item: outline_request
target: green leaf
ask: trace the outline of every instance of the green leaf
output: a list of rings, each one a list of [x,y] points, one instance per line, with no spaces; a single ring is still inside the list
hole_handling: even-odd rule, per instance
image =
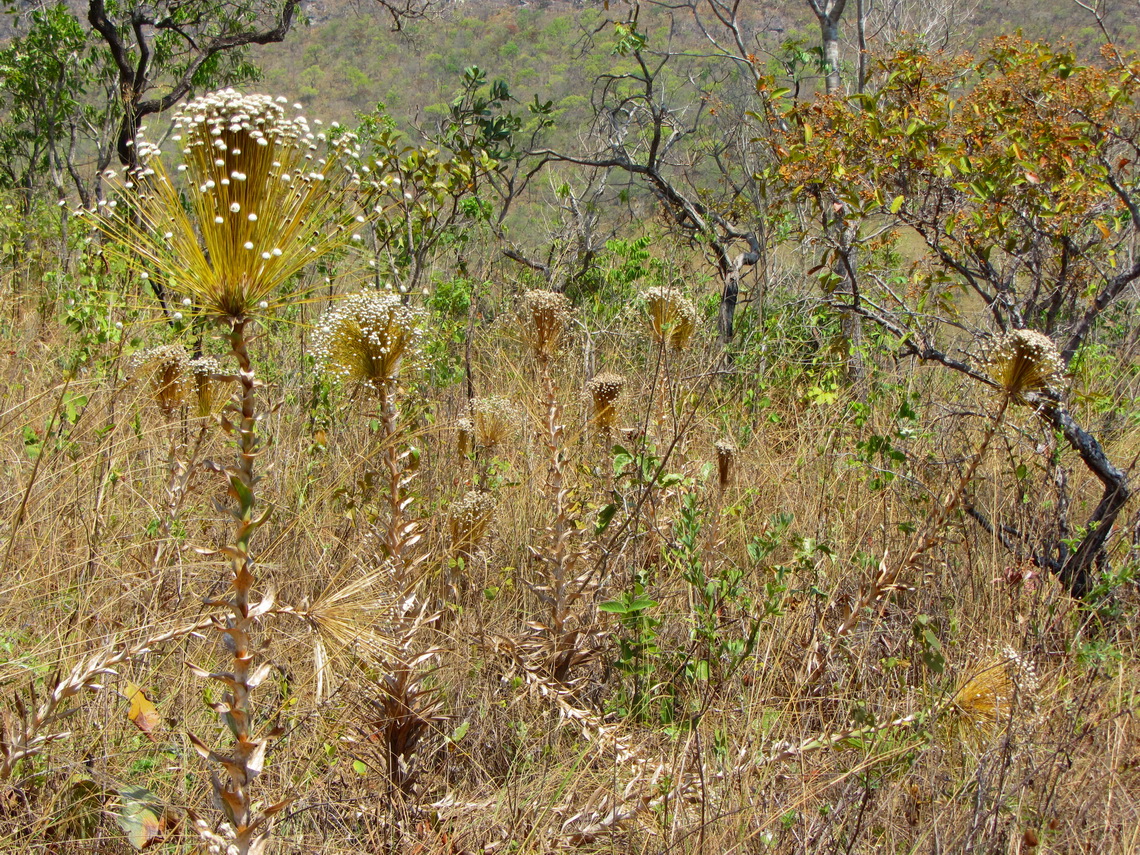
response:
[[[610,503],[599,510],[597,520],[595,527],[595,534],[599,535],[608,527],[616,512],[617,508],[616,504]]]
[[[902,207],[905,201],[904,196],[900,195],[893,199],[889,209],[890,213],[897,214]]]
[[[358,759],[353,761],[352,766],[353,769],[357,774],[362,776],[366,774],[368,770],[367,765],[361,760]]]
[[[126,834],[130,844],[139,851],[163,837],[165,825],[162,806],[156,795],[147,788],[142,786],[128,785],[118,790],[122,803],[115,821]]]

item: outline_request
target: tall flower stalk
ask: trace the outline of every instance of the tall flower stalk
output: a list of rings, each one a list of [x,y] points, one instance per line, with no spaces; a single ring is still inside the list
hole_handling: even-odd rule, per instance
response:
[[[565,467],[563,440],[562,410],[553,373],[554,359],[567,340],[573,316],[569,300],[560,293],[536,290],[525,294],[518,322],[523,339],[529,344],[536,363],[542,390],[545,438],[550,458],[546,492],[553,509],[553,519],[546,529],[542,548],[530,548],[540,576],[527,584],[543,606],[545,613],[528,623],[534,633],[522,643],[532,668],[536,667],[560,684],[569,684],[573,668],[591,658],[580,643],[587,634],[582,616],[575,608],[584,598],[592,582],[592,568],[583,569],[585,551],[580,544],[579,533],[564,481]]]
[[[201,755],[222,769],[212,775],[214,792],[227,820],[220,828],[229,852],[244,855],[264,851],[274,815],[286,806],[287,800],[256,810],[251,786],[263,768],[268,747],[279,731],[258,719],[251,695],[270,671],[268,662],[259,662],[255,637],[259,619],[273,608],[273,594],[256,595],[257,569],[251,541],[270,513],[258,500],[256,462],[264,443],[259,435],[258,380],[248,346],[252,325],[290,297],[286,287],[307,265],[350,242],[356,222],[363,219],[355,204],[362,194],[354,136],[344,133],[333,140],[312,131],[303,116],[288,117],[280,99],[227,90],[194,99],[175,118],[173,141],[181,146],[176,172],[169,172],[160,149],[141,136],[135,141],[139,166],[122,181],[123,198],[101,206],[99,224],[111,240],[110,250],[161,283],[195,320],[223,327],[237,370],[237,398],[222,416],[222,427],[236,440],[237,454],[234,465],[213,467],[228,480],[234,528],[231,543],[218,552],[229,560],[232,576],[228,594],[210,603],[220,610],[214,624],[232,661],[227,671],[191,667],[197,675],[222,683],[224,693],[214,707],[233,739],[230,747],[213,749],[195,735],[190,738]]]
[[[409,307],[394,293],[371,290],[349,296],[335,303],[319,320],[314,334],[313,349],[319,368],[329,375],[346,382],[363,385],[375,394],[379,409],[382,434],[382,459],[389,498],[388,520],[381,532],[382,545],[389,559],[398,586],[403,587],[408,583],[406,550],[419,540],[414,523],[408,520],[408,486],[415,472],[408,465],[412,452],[399,443],[399,414],[397,402],[401,372],[419,362],[421,350],[421,312]]]
[[[651,336],[658,349],[661,368],[661,393],[658,402],[658,428],[664,429],[671,406],[670,393],[672,382],[670,367],[670,358],[674,352],[679,353],[687,348],[696,329],[697,313],[695,305],[676,288],[658,285],[647,290],[645,294],[645,306]]]

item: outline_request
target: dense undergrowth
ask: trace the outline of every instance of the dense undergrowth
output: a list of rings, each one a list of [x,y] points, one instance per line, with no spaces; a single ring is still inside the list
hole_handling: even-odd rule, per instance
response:
[[[990,390],[901,364],[881,363],[862,401],[844,390],[828,323],[783,297],[745,332],[740,371],[719,372],[705,316],[681,349],[654,332],[637,286],[624,292],[631,309],[613,316],[580,311],[548,360],[530,356],[534,318],[517,316],[517,285],[504,281],[429,299],[422,325],[433,364],[401,373],[393,427],[368,390],[331,385],[315,373],[307,325],[325,308],[323,299],[296,302],[256,330],[256,370],[264,382],[259,494],[274,513],[258,536],[259,588],[277,595],[258,632],[258,657],[271,667],[256,693],[258,721],[280,727],[254,795],[262,805],[290,798],[273,831],[284,851],[810,851],[1133,851],[1136,845],[1135,590],[1118,577],[1083,604],[957,512],[931,533],[926,525],[955,483],[999,402]],[[226,544],[225,489],[206,463],[232,455],[216,417],[200,418],[191,402],[156,406],[154,381],[128,369],[131,350],[180,340],[133,281],[99,270],[82,292],[50,287],[30,295],[10,276],[4,323],[4,631],[7,741],[74,670],[129,651],[40,724],[38,751],[9,770],[0,815],[8,851],[125,851],[124,829],[163,852],[198,846],[192,817],[214,821],[204,765],[186,735],[216,736],[218,694],[187,670],[187,661],[221,669],[225,654],[203,602],[226,591],[228,571],[201,553]],[[971,503],[1031,529],[1049,510],[1048,464],[1066,454],[1024,407],[1011,409],[965,492]],[[935,541],[839,636],[865,586],[925,531]],[[611,425],[597,427],[586,379],[604,369],[625,377]],[[389,531],[393,505],[385,460],[396,452],[401,517],[415,524]],[[469,349],[438,338],[455,317],[477,317]],[[1112,450],[1128,457],[1135,431],[1127,422],[1115,434]],[[1084,381],[1102,391],[1118,373],[1112,360]],[[1137,559],[1122,536],[1114,563],[1128,574]],[[225,341],[206,333],[202,350],[224,358]],[[469,409],[461,365],[466,357],[477,405]],[[393,572],[391,536],[400,541],[401,571]]]
[[[962,118],[950,86],[969,63],[902,51],[876,98],[796,103],[774,120],[766,179],[786,195],[754,215],[775,227],[765,269],[745,279],[726,345],[719,278],[683,218],[646,217],[638,233],[593,246],[578,276],[560,278],[507,254],[473,186],[505,175],[494,157],[459,142],[504,143],[491,120],[455,128],[453,156],[406,147],[382,121],[356,135],[289,117],[277,101],[225,92],[196,100],[180,113],[165,156],[140,137],[137,170],[107,177],[108,199],[72,219],[68,235],[11,217],[0,321],[0,512],[3,729],[0,733],[0,840],[6,852],[336,852],[1134,852],[1140,842],[1135,501],[1097,515],[1126,490],[1137,451],[1135,287],[1112,272],[1135,265],[1135,167],[1108,144],[1135,140],[1134,67],[1077,68],[1069,55],[1011,40],[974,69],[995,95]],[[495,117],[474,76],[458,119]],[[1052,250],[1084,278],[1055,285]],[[1022,130],[1058,157],[1031,161]],[[1004,269],[1002,298],[978,305]]]

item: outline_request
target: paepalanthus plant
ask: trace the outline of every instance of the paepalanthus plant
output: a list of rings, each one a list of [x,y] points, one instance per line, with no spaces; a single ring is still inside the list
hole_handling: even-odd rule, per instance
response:
[[[269,663],[259,661],[254,637],[259,619],[273,608],[273,594],[256,595],[257,569],[250,541],[270,514],[258,501],[256,462],[264,443],[259,435],[258,382],[248,348],[251,326],[297,295],[289,286],[306,266],[357,239],[357,224],[363,221],[368,189],[353,134],[314,132],[302,115],[288,116],[284,100],[226,90],[195,99],[175,116],[173,140],[179,147],[176,170],[169,170],[163,152],[141,133],[135,141],[139,167],[121,180],[121,198],[101,203],[97,222],[110,239],[109,249],[146,277],[154,276],[194,321],[222,328],[228,339],[230,356],[236,363],[237,396],[221,416],[222,428],[236,439],[237,455],[233,465],[212,467],[228,481],[234,527],[231,543],[216,552],[228,560],[233,574],[227,595],[209,603],[220,611],[214,623],[232,660],[229,670],[192,667],[195,673],[223,684],[222,698],[213,705],[232,736],[232,746],[215,750],[193,734],[190,739],[203,757],[220,765],[224,773],[212,775],[214,792],[226,816],[219,835],[200,829],[210,846],[240,855],[264,851],[273,816],[287,805],[288,799],[256,811],[249,787],[263,769],[267,749],[278,730],[258,719],[250,695],[269,673]]]
[[[401,373],[421,362],[422,311],[407,306],[399,296],[389,291],[367,290],[338,300],[316,323],[313,350],[319,369],[333,378],[365,387],[375,395],[379,409],[383,445],[382,452],[389,497],[388,523],[379,534],[398,588],[404,590],[411,582],[406,551],[420,540],[416,523],[408,520],[407,511],[412,499],[406,494],[415,471],[407,465],[414,452],[411,448],[400,448],[398,398]]]

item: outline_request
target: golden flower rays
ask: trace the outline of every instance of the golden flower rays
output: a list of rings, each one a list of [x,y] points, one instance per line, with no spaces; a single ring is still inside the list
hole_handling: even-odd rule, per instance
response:
[[[356,237],[359,224],[364,219],[357,204],[361,186],[355,136],[339,132],[334,139],[312,131],[303,116],[287,117],[283,105],[270,97],[226,90],[196,98],[176,115],[172,140],[180,146],[181,162],[172,176],[158,148],[140,136],[135,142],[140,166],[122,182],[127,204],[106,203],[101,209],[100,227],[123,246],[115,251],[149,275],[156,275],[169,291],[189,299],[189,310],[215,320],[241,322],[283,298],[279,291],[306,265]]]
[[[335,302],[319,320],[314,331],[313,352],[321,371],[345,381],[366,384],[376,388],[395,383],[405,365],[419,361],[422,332],[420,326],[422,311],[405,306],[395,293],[367,290]]]

